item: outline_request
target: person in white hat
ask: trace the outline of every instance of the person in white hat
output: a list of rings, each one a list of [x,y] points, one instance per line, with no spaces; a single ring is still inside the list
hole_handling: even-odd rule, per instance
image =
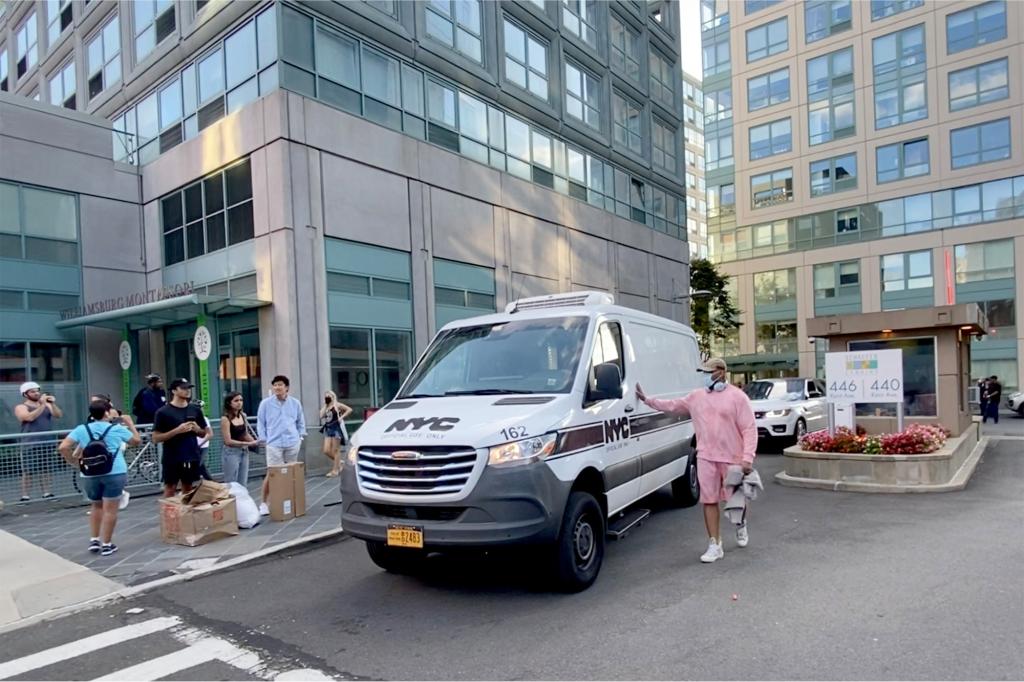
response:
[[[61,418],[63,414],[52,395],[42,393],[40,385],[33,381],[27,381],[20,386],[20,392],[25,400],[14,408],[14,415],[19,420],[21,434],[48,432],[53,430],[53,420]],[[51,451],[42,444],[50,440],[49,436],[24,436],[20,442],[20,461],[22,474],[21,487],[21,502],[30,501],[33,474],[38,474],[43,498],[52,498],[53,494],[50,489],[50,472],[53,467],[55,448]]]

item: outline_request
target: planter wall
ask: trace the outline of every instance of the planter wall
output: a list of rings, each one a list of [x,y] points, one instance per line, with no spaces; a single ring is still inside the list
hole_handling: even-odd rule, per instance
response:
[[[972,424],[959,436],[948,440],[944,447],[935,452],[921,455],[875,455],[804,451],[799,444],[784,450],[784,470],[776,475],[776,480],[784,485],[868,492],[936,492],[963,488],[958,478],[963,478],[964,485],[972,470],[974,462],[967,461],[979,442],[978,424]]]

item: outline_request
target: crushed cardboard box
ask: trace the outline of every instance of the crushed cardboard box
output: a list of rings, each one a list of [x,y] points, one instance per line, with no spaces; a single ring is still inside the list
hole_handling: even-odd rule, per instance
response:
[[[305,515],[306,511],[305,488],[305,471],[303,462],[295,462],[290,464],[268,467],[269,486],[268,505],[272,521],[283,521]]]
[[[166,543],[195,546],[239,534],[235,499],[231,496],[227,486],[211,481],[204,480],[194,489],[187,494],[160,500],[161,540]]]

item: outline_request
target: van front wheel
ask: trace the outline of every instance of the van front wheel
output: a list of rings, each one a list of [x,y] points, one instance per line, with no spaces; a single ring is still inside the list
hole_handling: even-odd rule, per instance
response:
[[[589,493],[582,491],[575,491],[570,494],[564,515],[556,547],[555,562],[555,577],[560,589],[569,592],[579,592],[590,586],[597,577],[602,563],[605,550],[605,526],[603,512],[596,499]]]
[[[687,459],[686,473],[672,482],[672,491],[674,500],[678,506],[685,508],[695,506],[699,500],[700,490],[697,472],[697,462],[696,451],[690,453]]]

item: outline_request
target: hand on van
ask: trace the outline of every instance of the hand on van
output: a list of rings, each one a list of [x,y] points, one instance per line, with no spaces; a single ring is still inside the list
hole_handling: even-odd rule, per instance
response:
[[[637,382],[635,388],[636,392],[636,396],[639,401],[644,402],[646,401],[646,396],[639,382]]]

